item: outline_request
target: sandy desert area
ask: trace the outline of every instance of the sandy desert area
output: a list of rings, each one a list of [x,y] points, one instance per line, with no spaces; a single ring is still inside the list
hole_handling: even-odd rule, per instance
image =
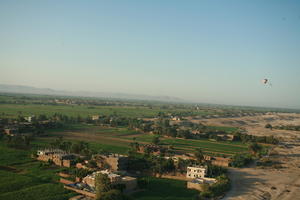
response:
[[[254,164],[245,168],[233,168],[229,169],[230,175],[232,182],[232,188],[223,199],[228,200],[293,200],[300,199],[300,131],[276,130],[266,129],[265,126],[269,122],[272,126],[283,125],[300,125],[300,114],[290,113],[269,113],[263,115],[234,118],[224,118],[206,119],[200,120],[202,124],[211,125],[232,126],[239,127],[247,131],[248,134],[263,136],[264,135],[271,135],[280,138],[280,144],[273,147],[270,152],[269,159],[278,163],[280,167],[276,168],[272,167],[267,167],[263,168],[259,167]]]

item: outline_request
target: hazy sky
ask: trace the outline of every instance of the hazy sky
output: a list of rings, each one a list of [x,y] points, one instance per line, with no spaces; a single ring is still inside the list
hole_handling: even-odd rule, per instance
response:
[[[157,0],[141,1],[110,0],[104,1],[78,1],[74,0],[28,1],[0,0],[0,84],[14,84],[68,90],[79,90],[156,95],[166,95],[199,102],[300,108],[300,1],[279,0],[217,1],[212,0],[204,1],[161,1]],[[266,77],[271,80],[272,86],[261,85],[260,80]]]

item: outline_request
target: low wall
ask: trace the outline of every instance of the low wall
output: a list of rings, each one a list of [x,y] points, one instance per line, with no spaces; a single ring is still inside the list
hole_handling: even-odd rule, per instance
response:
[[[80,194],[82,194],[89,197],[94,198],[96,198],[96,194],[82,190],[81,190],[68,186],[65,185],[64,188],[70,190],[71,190]]]
[[[71,176],[70,174],[65,174],[67,173],[60,172],[58,175],[62,177],[67,178]]]
[[[195,189],[199,191],[200,191],[204,190],[202,188],[202,184],[190,182],[187,182],[187,188],[190,189]]]
[[[60,178],[60,183],[67,184],[67,185],[70,184],[74,184],[75,182],[62,178]]]

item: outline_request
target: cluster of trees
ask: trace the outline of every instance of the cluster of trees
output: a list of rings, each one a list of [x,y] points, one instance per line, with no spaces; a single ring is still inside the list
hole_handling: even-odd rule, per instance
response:
[[[163,157],[156,156],[147,154],[143,154],[143,155],[130,152],[129,156],[128,171],[136,172],[136,171],[152,173],[153,174],[160,174],[177,172],[182,173],[186,173],[187,167],[192,165],[199,164],[207,166],[207,177],[217,177],[227,173],[226,168],[219,166],[212,165],[204,159],[204,154],[200,148],[196,150],[195,155],[196,160],[190,159],[183,159],[179,158],[175,164],[172,158],[167,159]]]
[[[245,134],[246,133],[235,132],[234,135],[233,141],[242,141],[244,143],[254,142],[270,144],[278,144],[279,142],[280,141],[276,138],[272,136],[257,136]]]
[[[90,174],[92,174],[90,173],[92,172],[87,169],[80,168],[82,169],[74,168],[63,168],[61,171],[61,172],[66,173],[72,176],[72,178],[76,179],[74,178],[76,177],[83,178]]]
[[[232,158],[231,166],[234,167],[239,167],[237,168],[245,166],[251,162],[253,161],[251,160],[253,160],[251,155],[249,154],[241,153],[237,153],[239,154],[235,154]]]
[[[207,184],[203,184],[202,187],[203,191],[199,194],[198,199],[202,199],[213,198],[220,196],[230,189],[230,180],[227,175],[227,169],[223,167],[210,164],[209,162],[205,160],[204,155],[201,149],[199,147],[194,154],[197,163],[204,164],[207,168],[207,175],[205,176],[212,178],[216,178],[217,182],[211,185]]]
[[[122,117],[118,116],[115,114],[107,116],[100,116],[98,120],[94,120],[94,121],[89,118],[88,122],[91,123],[97,124],[110,126],[112,127],[129,126],[130,120],[130,118]]]
[[[50,143],[50,147],[52,148],[56,148],[61,149],[67,152],[83,155],[89,158],[94,154],[97,153],[91,149],[89,145],[89,143],[83,141],[73,142],[64,140],[63,137],[59,137]]]
[[[217,136],[219,134],[226,134],[226,132],[215,129],[211,127],[208,127],[202,124],[198,124],[187,121],[183,121],[179,124],[170,124],[170,120],[167,118],[162,114],[159,115],[159,120],[156,122],[149,121],[145,121],[140,119],[133,119],[129,121],[129,123],[128,127],[132,129],[138,129],[144,132],[151,132],[158,135],[163,135],[171,137],[176,137],[188,139],[193,139],[210,138],[219,140],[223,139]],[[202,134],[193,134],[192,131],[196,131]]]
[[[33,139],[33,137],[28,135],[25,136],[21,135],[12,136],[6,135],[1,135],[1,140],[5,143],[10,147],[20,149],[28,149],[30,148],[30,144]]]
[[[300,126],[298,125],[288,125],[272,126],[271,124],[267,124],[266,123],[265,128],[274,129],[285,130],[300,131]]]
[[[48,118],[44,115],[39,115],[36,117],[32,118],[32,119],[31,123],[27,123],[27,120],[22,116],[20,115],[15,119],[4,118],[0,120],[0,125],[4,127],[9,127],[16,128],[19,134],[28,133],[32,133],[35,135],[43,134],[46,129],[58,128],[62,126],[62,124],[60,122],[52,120],[48,120]]]
[[[209,163],[207,163],[207,177],[213,178],[221,176],[227,174],[227,169],[223,167],[214,165],[212,165]]]
[[[257,142],[253,142],[249,144],[248,148],[251,154],[247,153],[241,153],[235,154],[232,158],[231,166],[234,167],[241,167],[245,166],[250,163],[252,162],[254,157],[258,158],[262,157],[262,156],[267,154],[268,150],[267,148],[263,147],[263,146],[256,143]]]
[[[161,157],[145,154],[141,155],[134,153],[130,153],[129,156],[128,164],[128,168],[127,170],[131,172],[137,172],[137,171],[146,173],[161,174],[165,173],[174,172],[175,168],[176,168],[173,160],[171,159],[167,159],[163,157]]]
[[[205,199],[209,198],[209,199],[213,198],[213,199],[222,195],[227,191],[229,190],[231,186],[230,179],[224,174],[217,177],[216,176],[217,182],[211,185],[205,184],[204,183],[202,187],[203,191],[200,194],[198,198],[199,199]]]
[[[250,143],[248,147],[250,152],[255,156],[261,157],[259,156],[262,156],[260,155],[264,153],[263,150],[264,150],[263,146],[256,143],[257,142],[253,142],[251,143]]]
[[[98,173],[95,178],[96,194],[96,200],[127,200],[130,198],[128,197],[122,193],[122,190],[126,187],[123,185],[118,184],[120,185],[111,184],[110,180],[106,174],[104,174]]]

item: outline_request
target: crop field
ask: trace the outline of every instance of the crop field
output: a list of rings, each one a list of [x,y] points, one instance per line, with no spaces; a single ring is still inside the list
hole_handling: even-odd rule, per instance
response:
[[[124,128],[112,128],[96,126],[89,125],[85,125],[76,130],[77,129],[66,131],[62,130],[56,131],[51,131],[48,137],[43,138],[43,140],[48,140],[54,137],[62,136],[66,139],[74,141],[85,141],[90,143],[91,147],[103,149],[118,153],[122,153],[126,152],[129,148],[129,144],[135,140],[142,144],[148,144],[152,142],[153,137],[156,137],[156,135],[150,134],[146,134]],[[247,145],[239,142],[219,142],[213,141],[206,139],[197,140],[176,138],[165,137],[161,137],[160,140],[162,145],[168,146],[172,145],[174,149],[182,152],[186,152],[191,153],[197,148],[201,148],[205,152],[209,154],[227,155],[229,156],[239,152],[247,152]]]
[[[207,128],[213,130],[224,131],[228,133],[231,133],[238,130],[238,128],[236,127],[220,126],[207,126]]]
[[[4,145],[0,142],[0,199],[11,200],[64,200],[74,195],[74,194],[68,191],[64,190],[62,185],[57,182],[58,178],[55,174],[59,169],[58,167],[54,167],[46,168],[40,167],[40,162],[31,159],[29,150],[18,150],[9,148]]]
[[[15,118],[20,115],[26,116],[31,115],[37,115],[44,114],[50,116],[56,113],[64,114],[64,115],[76,117],[79,115],[82,117],[85,117],[97,114],[100,115],[109,115],[117,113],[118,116],[129,117],[139,117],[144,118],[157,116],[158,112],[186,112],[190,110],[184,109],[162,109],[158,107],[151,108],[147,107],[137,106],[99,106],[77,105],[50,105],[28,104],[0,104],[0,117],[11,118]],[[207,111],[196,111],[198,112],[193,112],[194,114],[201,115],[212,114]]]
[[[155,115],[160,111],[147,108],[142,108],[118,106],[101,106],[71,105],[46,105],[24,104],[25,105],[19,104],[0,104],[0,108],[2,116],[10,118],[18,117],[16,116],[21,115],[35,115],[44,114],[49,116],[58,113],[70,116],[77,117],[79,114],[81,117],[85,117],[97,114],[104,115],[108,115],[116,113],[120,116],[135,117],[151,117]]]
[[[186,189],[186,183],[187,182],[178,180],[164,179],[149,177],[149,183],[146,187],[146,190],[133,194],[134,199],[139,200],[192,200],[198,192],[198,191],[194,190],[190,190]]]

